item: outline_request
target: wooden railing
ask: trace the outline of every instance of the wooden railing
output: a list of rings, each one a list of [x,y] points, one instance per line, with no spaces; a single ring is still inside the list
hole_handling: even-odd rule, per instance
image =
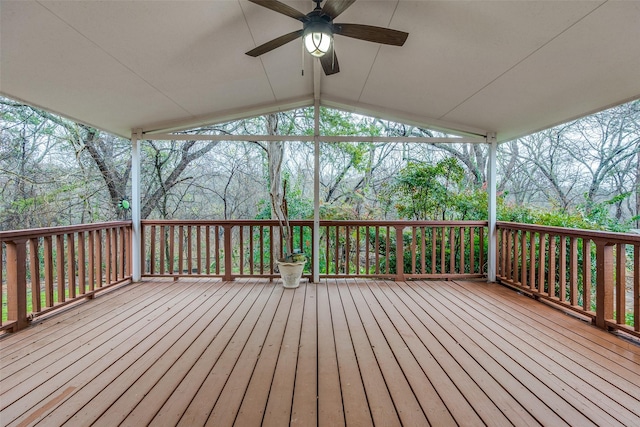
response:
[[[640,235],[571,229],[523,224],[498,222],[498,239],[497,275],[500,281],[588,317],[600,328],[621,330],[640,337]]]
[[[19,330],[27,326],[33,317],[46,313],[83,298],[91,298],[97,291],[131,280],[131,221],[88,224],[73,226],[0,232],[0,277],[3,287],[0,299],[2,314],[0,321],[0,330]]]
[[[320,221],[320,277],[381,277],[402,280],[408,278],[445,278],[482,277],[485,273],[487,221]],[[232,280],[237,277],[277,277],[274,260],[282,255],[282,242],[277,221],[268,220],[162,221],[144,220],[142,224],[142,263],[144,276],[212,276]],[[294,231],[289,247],[301,249],[309,258],[304,275],[312,278],[313,238],[313,221],[290,221]],[[275,250],[279,255],[272,257]]]

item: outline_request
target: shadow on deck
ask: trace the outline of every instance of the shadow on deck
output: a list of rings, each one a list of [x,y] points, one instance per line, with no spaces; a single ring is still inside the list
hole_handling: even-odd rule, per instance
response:
[[[126,286],[37,323],[31,327],[0,340],[2,355],[0,387],[2,425],[188,425],[242,426],[265,425],[386,425],[640,425],[640,347],[499,285],[467,281],[435,281],[393,282],[358,279],[323,280],[318,284],[304,284],[296,290],[284,290],[278,282],[256,279],[227,282],[207,279],[153,280]]]

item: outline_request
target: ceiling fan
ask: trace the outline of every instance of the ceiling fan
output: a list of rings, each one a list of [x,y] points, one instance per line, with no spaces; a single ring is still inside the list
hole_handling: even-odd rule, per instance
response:
[[[304,24],[302,29],[286,34],[263,44],[247,52],[249,56],[256,57],[282,46],[300,37],[304,37],[304,44],[308,52],[314,56],[319,57],[325,74],[330,75],[335,74],[340,71],[333,45],[333,35],[335,34],[377,43],[398,46],[402,46],[408,37],[408,33],[396,30],[374,26],[358,24],[341,24],[332,22],[357,0],[326,0],[324,6],[320,7],[321,0],[311,0],[316,3],[315,9],[306,15],[291,7],[277,0],[248,0],[251,2],[298,20]]]

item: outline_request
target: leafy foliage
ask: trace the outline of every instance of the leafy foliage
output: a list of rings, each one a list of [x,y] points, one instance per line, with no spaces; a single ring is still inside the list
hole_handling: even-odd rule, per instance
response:
[[[387,198],[396,195],[397,199],[396,208],[400,217],[422,220],[427,219],[447,219],[447,211],[455,210],[457,189],[460,185],[464,177],[464,171],[455,158],[447,158],[433,165],[422,163],[410,163],[400,171],[399,175],[395,182],[390,185],[386,193]]]

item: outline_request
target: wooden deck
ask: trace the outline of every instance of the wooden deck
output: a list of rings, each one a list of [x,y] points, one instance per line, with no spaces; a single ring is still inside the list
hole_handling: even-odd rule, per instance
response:
[[[640,426],[640,347],[503,287],[479,282],[391,282],[367,280],[330,280],[289,290],[263,279],[232,281],[184,279],[148,281],[130,285],[44,320],[30,328],[1,339],[0,425],[196,426],[265,425],[337,426],[516,425]]]

